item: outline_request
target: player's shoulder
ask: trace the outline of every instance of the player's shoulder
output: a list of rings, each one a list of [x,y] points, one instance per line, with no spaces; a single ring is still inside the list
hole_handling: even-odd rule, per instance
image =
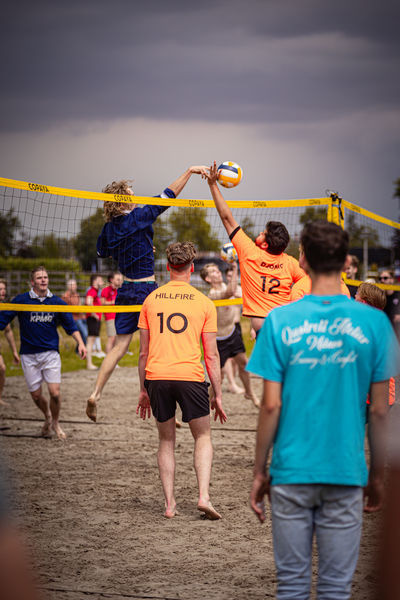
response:
[[[29,292],[25,292],[21,294],[19,294],[12,299],[12,303],[17,304],[29,304],[31,300],[30,294]]]
[[[284,252],[281,256],[282,256],[282,261],[287,265],[293,266],[297,266],[299,265],[299,261],[294,257]]]
[[[230,235],[230,239],[233,244],[238,243],[255,245],[253,241],[243,230],[239,225]]]
[[[54,294],[52,294],[52,295],[46,298],[46,303],[52,304],[63,305],[67,305],[67,303],[60,297]]]

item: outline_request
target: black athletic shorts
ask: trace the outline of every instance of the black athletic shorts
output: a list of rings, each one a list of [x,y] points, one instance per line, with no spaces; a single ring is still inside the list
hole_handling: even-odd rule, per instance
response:
[[[88,332],[88,336],[98,337],[100,332],[101,321],[92,316],[88,316],[86,320],[87,322]]]
[[[182,418],[183,422],[187,423],[194,419],[206,416],[210,414],[210,406],[208,390],[209,384],[205,382],[170,380],[149,380],[145,379],[145,384],[150,400],[152,410],[154,416],[158,422],[162,423],[167,421],[175,416],[176,403],[178,403],[182,411]]]
[[[240,353],[245,352],[245,347],[242,339],[241,332],[240,324],[236,324],[240,326],[236,326],[232,334],[229,338],[222,340],[217,340],[217,344],[218,350],[220,357],[220,363],[221,369],[228,359],[235,356]]]

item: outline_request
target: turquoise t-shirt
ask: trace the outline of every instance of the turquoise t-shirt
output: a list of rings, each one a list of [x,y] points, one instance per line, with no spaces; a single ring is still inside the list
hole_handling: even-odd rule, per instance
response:
[[[273,485],[294,484],[325,484],[366,486],[368,475],[364,451],[366,400],[372,382],[384,381],[400,372],[400,349],[389,320],[384,312],[341,296],[321,296],[309,295],[294,303],[274,309],[266,319],[257,339],[247,370],[268,380],[282,383],[282,403],[280,419],[274,443],[270,473]]]

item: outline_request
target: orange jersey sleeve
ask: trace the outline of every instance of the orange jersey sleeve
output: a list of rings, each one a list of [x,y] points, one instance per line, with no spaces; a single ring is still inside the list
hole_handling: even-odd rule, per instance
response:
[[[295,283],[293,285],[290,292],[290,301],[292,302],[298,300],[311,293],[312,283],[311,278],[307,275]]]
[[[201,361],[200,339],[203,332],[217,332],[217,314],[215,306],[209,298],[185,282],[172,281],[154,291],[146,299],[142,308],[139,320],[139,329],[149,329],[149,352],[146,367],[146,378],[151,379],[193,381],[204,381],[204,371]]]
[[[290,290],[293,283],[298,281],[306,275],[296,259],[284,253],[277,256],[259,248],[240,228],[231,240],[237,251],[240,265],[241,277],[241,283],[243,294],[243,316],[249,317],[251,316],[264,317],[274,308],[289,303],[290,299]]]
[[[308,275],[297,282],[293,284],[290,294],[290,301],[292,302],[298,300],[311,293],[312,285],[311,279]],[[341,279],[341,294],[345,295],[350,299],[350,293],[345,283]]]
[[[350,292],[347,286],[343,280],[341,280],[341,294],[346,295],[349,299],[351,296]]]

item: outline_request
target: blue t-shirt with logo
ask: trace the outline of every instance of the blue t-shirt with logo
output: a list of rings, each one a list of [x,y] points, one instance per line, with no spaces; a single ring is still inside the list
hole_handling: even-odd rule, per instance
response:
[[[384,312],[341,296],[321,296],[309,295],[294,303],[274,309],[267,318],[258,336],[255,348],[246,369],[268,380],[282,383],[282,403],[279,423],[274,443],[270,473],[273,485],[296,484],[325,484],[366,486],[368,475],[364,451],[366,400],[372,382],[384,381],[400,372],[400,350],[389,320]]]
[[[21,341],[20,354],[34,354],[53,350],[59,352],[59,337],[57,329],[57,325],[62,325],[67,334],[71,335],[78,330],[71,313],[58,312],[26,311],[0,311],[0,330],[4,330],[8,323],[12,321],[15,316],[18,316],[20,327],[20,335]],[[48,296],[41,300],[31,291],[16,296],[12,301],[13,304],[46,305],[68,305],[62,299],[48,292]]]

